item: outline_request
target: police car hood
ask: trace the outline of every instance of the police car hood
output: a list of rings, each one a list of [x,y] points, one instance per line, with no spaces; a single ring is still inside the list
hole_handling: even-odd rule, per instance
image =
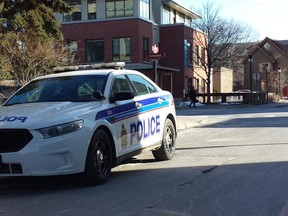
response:
[[[63,102],[33,103],[17,104],[9,106],[0,106],[0,129],[9,128],[25,128],[31,130],[46,127],[69,122],[79,119],[81,119],[84,114],[86,115],[92,112],[96,114],[97,110],[101,106],[101,102],[94,101],[92,102]]]

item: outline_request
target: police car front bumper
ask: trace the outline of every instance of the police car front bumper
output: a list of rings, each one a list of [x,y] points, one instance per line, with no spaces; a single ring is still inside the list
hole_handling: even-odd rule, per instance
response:
[[[76,173],[83,172],[85,167],[86,156],[89,144],[89,133],[85,132],[84,127],[81,130],[71,133],[47,139],[43,139],[37,131],[30,131],[34,138],[22,149],[16,152],[0,153],[0,176],[34,176],[57,175],[71,174]]]

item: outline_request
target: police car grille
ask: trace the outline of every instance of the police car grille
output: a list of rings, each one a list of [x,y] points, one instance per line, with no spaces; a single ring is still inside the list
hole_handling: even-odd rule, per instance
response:
[[[16,152],[22,149],[23,148],[31,141],[33,137],[31,133],[28,130],[24,129],[0,129],[0,153],[15,152]]]

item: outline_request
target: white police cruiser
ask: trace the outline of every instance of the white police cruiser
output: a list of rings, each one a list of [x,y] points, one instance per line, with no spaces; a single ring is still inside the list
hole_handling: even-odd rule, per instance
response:
[[[108,180],[112,169],[122,161],[146,150],[151,150],[156,160],[168,160],[172,158],[175,152],[176,135],[176,121],[174,101],[170,93],[162,90],[148,78],[141,73],[136,71],[123,69],[123,63],[68,67],[69,72],[51,74],[34,79],[11,96],[0,108],[0,176],[40,176],[82,173],[87,184],[102,184]],[[120,69],[103,68],[103,67],[120,66]]]

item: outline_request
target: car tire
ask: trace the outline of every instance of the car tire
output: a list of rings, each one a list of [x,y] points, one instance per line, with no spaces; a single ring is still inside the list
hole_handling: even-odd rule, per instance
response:
[[[176,132],[175,127],[171,120],[170,119],[166,119],[164,127],[163,137],[162,140],[162,144],[160,148],[152,151],[153,155],[156,160],[164,161],[165,160],[169,160],[173,157],[175,153],[176,141]]]
[[[84,182],[89,185],[98,185],[106,183],[110,177],[112,164],[112,156],[111,143],[109,137],[109,136],[104,130],[100,129],[99,129],[93,136],[88,150],[84,174]]]

